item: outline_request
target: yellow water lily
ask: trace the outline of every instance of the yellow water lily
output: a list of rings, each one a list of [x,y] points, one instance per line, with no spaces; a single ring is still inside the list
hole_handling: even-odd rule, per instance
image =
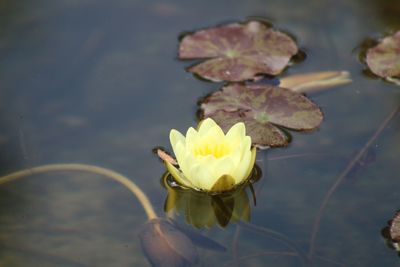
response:
[[[251,148],[251,138],[247,136],[244,123],[240,122],[233,125],[229,131],[225,135],[223,131],[210,117],[199,123],[198,131],[191,127],[187,130],[186,137],[173,128],[170,133],[170,141],[179,166],[179,170],[169,162],[165,162],[168,170],[178,183],[185,187],[203,191],[214,192],[220,192],[227,191],[244,182],[250,175],[254,165],[256,153],[255,148]]]

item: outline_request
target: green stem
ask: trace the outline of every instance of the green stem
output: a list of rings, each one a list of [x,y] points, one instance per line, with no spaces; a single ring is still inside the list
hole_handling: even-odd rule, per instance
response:
[[[50,164],[31,168],[19,171],[0,177],[0,185],[22,178],[33,175],[51,172],[70,171],[80,171],[85,172],[92,173],[104,176],[113,180],[121,184],[131,191],[137,198],[141,204],[145,211],[149,220],[157,218],[157,216],[149,200],[142,190],[132,181],[126,177],[114,171],[104,168],[92,165],[80,164]]]

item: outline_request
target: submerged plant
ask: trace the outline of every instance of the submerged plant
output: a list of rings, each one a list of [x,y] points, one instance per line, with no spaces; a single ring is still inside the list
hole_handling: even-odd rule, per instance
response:
[[[53,172],[78,171],[101,175],[117,182],[121,184],[133,193],[137,198],[145,211],[148,218],[144,228],[139,236],[143,250],[151,264],[156,267],[177,267],[190,266],[198,261],[198,256],[196,248],[199,239],[203,242],[203,247],[222,251],[223,247],[214,241],[198,234],[192,237],[180,229],[171,221],[158,217],[146,194],[130,179],[112,170],[96,166],[83,164],[48,164],[19,171],[0,177],[0,185],[22,178],[34,175]]]
[[[251,138],[246,135],[245,125],[242,122],[234,124],[225,135],[222,129],[211,119],[207,119],[199,123],[198,131],[191,127],[186,132],[186,137],[176,130],[171,130],[170,135],[170,141],[178,163],[179,169],[169,162],[165,161],[167,169],[179,184],[187,188],[214,193],[228,191],[245,182],[250,175],[254,165],[256,154],[256,149],[251,147]]]
[[[191,266],[197,263],[199,259],[195,246],[189,238],[183,233],[177,230],[169,220],[159,219],[149,220],[145,225],[144,229],[139,235],[143,250],[153,267],[170,267]]]

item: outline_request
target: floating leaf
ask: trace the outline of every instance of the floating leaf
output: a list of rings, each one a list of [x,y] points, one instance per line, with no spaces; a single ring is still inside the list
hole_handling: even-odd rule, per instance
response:
[[[244,24],[235,23],[217,27],[200,30],[194,33],[186,35],[181,41],[179,49],[179,59],[207,59],[206,61],[188,68],[188,71],[199,75],[204,78],[214,81],[241,81],[255,78],[258,74],[264,74],[277,75],[285,68],[291,57],[298,52],[297,46],[291,37],[281,32],[273,30],[266,25],[258,21],[250,21]]]
[[[400,242],[400,213],[398,212],[397,212],[393,219],[390,223],[390,236],[392,240],[392,241],[397,243]]]
[[[387,245],[391,248],[396,250],[396,251],[400,252],[400,213],[399,211],[394,215],[393,219],[388,222],[388,226],[382,229],[381,233],[382,235],[386,240]]]
[[[175,158],[170,155],[164,148],[160,147],[157,147],[153,149],[153,152],[156,153],[159,158],[163,161],[168,162],[173,165],[178,165],[178,164]]]
[[[201,109],[204,117],[212,117],[225,131],[237,122],[241,121],[245,123],[247,134],[251,136],[253,144],[260,147],[271,146],[283,146],[288,144],[288,137],[281,129],[275,126],[280,126],[295,130],[312,130],[319,126],[322,121],[323,117],[322,113],[317,105],[304,96],[291,90],[270,85],[257,85],[229,84],[204,99],[201,105]]]
[[[378,45],[372,48],[367,51],[366,60],[368,66],[373,73],[381,77],[386,78],[391,78],[395,77],[400,78],[400,31],[399,31],[393,35],[383,38]]]
[[[293,91],[301,93],[306,93],[333,87],[345,84],[352,82],[349,72],[345,71],[325,71],[321,72],[314,72],[287,76],[281,79],[279,86],[290,89]]]

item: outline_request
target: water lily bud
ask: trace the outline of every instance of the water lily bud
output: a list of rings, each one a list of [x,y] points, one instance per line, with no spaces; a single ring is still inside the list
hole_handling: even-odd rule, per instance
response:
[[[181,267],[194,265],[198,260],[198,256],[196,248],[188,237],[167,220],[158,218],[147,222],[143,230],[139,235],[142,248],[151,265],[155,267]]]
[[[165,162],[168,170],[178,183],[185,187],[208,192],[221,192],[230,190],[247,180],[253,168],[255,160],[256,152],[255,148],[251,149],[251,138],[245,134],[245,125],[241,122],[235,124],[225,135],[221,128],[210,118],[208,118],[201,122],[197,131],[193,127],[189,128],[185,136],[176,130],[171,130],[170,135],[170,141],[175,155],[180,168],[178,169],[169,162]]]

